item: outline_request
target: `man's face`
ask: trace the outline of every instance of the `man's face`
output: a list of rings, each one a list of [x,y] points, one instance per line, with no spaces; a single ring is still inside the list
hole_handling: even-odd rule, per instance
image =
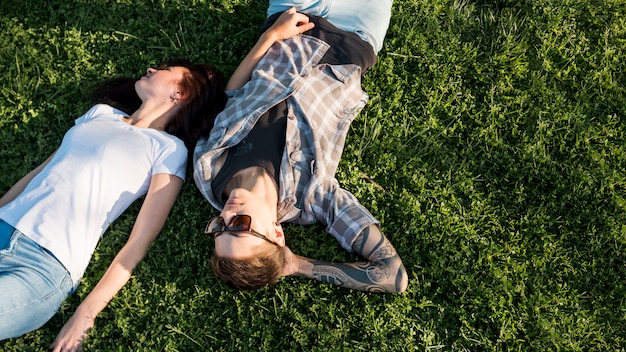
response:
[[[229,224],[233,216],[238,215],[247,215],[251,216],[251,228],[264,235],[279,246],[284,246],[284,238],[282,235],[282,229],[278,230],[280,226],[275,225],[275,213],[276,209],[269,209],[266,202],[254,194],[244,189],[238,188],[231,191],[222,211],[219,215],[223,217],[225,223]],[[226,231],[215,238],[215,252],[217,256],[238,259],[243,259],[251,257],[267,246],[272,246],[272,244],[260,238],[249,233],[243,232],[233,233]]]

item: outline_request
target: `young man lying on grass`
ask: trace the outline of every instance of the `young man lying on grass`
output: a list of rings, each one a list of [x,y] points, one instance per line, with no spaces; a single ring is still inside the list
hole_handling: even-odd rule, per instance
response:
[[[379,223],[353,195],[340,187],[335,175],[350,124],[369,99],[361,88],[361,76],[375,63],[389,23],[392,0],[350,1],[292,1],[270,1],[267,20],[259,40],[241,63],[229,81],[230,98],[226,108],[217,118],[210,136],[197,144],[194,157],[194,177],[199,190],[221,214],[208,223],[205,232],[215,237],[215,251],[212,260],[213,271],[230,285],[240,289],[253,289],[275,284],[282,275],[303,276],[357,290],[383,292],[403,292],[408,284],[407,273],[396,250],[379,229]],[[365,261],[354,263],[328,263],[295,255],[287,246],[281,222],[304,224],[322,223],[347,251],[358,253]]]

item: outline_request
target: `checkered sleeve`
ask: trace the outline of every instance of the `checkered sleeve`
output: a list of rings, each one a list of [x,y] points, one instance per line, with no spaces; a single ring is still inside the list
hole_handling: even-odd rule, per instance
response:
[[[378,221],[356,198],[352,193],[340,187],[336,179],[327,179],[317,185],[312,191],[316,201],[311,203],[312,211],[315,215],[317,221],[325,224],[327,232],[335,238],[346,251],[353,252],[352,244],[363,230],[373,224],[379,225]]]

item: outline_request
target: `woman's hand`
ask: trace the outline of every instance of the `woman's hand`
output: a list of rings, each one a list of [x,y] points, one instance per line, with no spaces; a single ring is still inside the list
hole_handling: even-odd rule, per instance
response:
[[[309,16],[296,12],[295,7],[292,7],[279,16],[279,17],[271,27],[267,31],[274,41],[286,39],[302,33],[314,28],[314,23],[309,22]]]
[[[69,320],[65,324],[50,347],[55,352],[80,351],[82,350],[82,343],[86,337],[89,331],[94,326],[94,318],[87,315],[81,314],[78,309]]]

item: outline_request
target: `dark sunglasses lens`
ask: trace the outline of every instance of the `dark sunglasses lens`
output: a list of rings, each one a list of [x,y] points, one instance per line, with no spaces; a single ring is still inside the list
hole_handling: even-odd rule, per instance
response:
[[[220,217],[216,217],[218,218],[213,218],[207,225],[205,229],[205,233],[209,233],[216,232],[223,230],[223,219]]]
[[[251,221],[251,217],[247,215],[237,215],[239,216],[234,216],[231,220],[229,226],[228,225],[229,230],[236,231],[248,231],[250,228]]]

